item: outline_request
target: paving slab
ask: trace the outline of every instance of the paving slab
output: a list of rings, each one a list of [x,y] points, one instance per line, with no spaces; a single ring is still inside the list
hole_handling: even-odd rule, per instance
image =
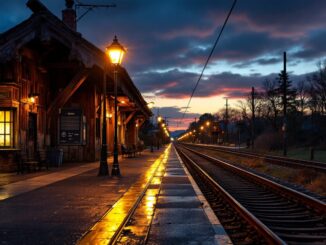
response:
[[[198,186],[194,189],[195,184],[191,177],[182,164],[173,147],[169,156],[165,173],[162,179],[162,183],[157,200],[154,216],[148,237],[148,245],[192,245],[199,244],[203,245],[220,244],[230,244],[226,234],[224,230],[218,222],[212,222],[212,220],[217,219],[213,212],[205,212],[210,208],[202,195],[199,199],[198,193],[200,193]],[[207,216],[215,216],[213,218]]]

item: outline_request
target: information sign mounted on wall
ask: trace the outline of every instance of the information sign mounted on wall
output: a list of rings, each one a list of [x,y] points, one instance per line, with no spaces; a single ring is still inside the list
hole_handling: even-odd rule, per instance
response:
[[[82,145],[83,143],[83,118],[82,111],[83,110],[79,109],[63,108],[65,109],[61,109],[59,121],[59,144],[74,145]]]

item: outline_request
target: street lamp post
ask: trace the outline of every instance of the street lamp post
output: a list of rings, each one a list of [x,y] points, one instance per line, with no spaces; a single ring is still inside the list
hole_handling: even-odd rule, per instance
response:
[[[119,43],[117,37],[115,36],[113,41],[111,45],[106,48],[106,50],[112,63],[114,67],[114,111],[115,115],[114,130],[114,142],[113,161],[112,172],[112,176],[120,176],[120,172],[118,158],[118,140],[117,131],[118,123],[117,102],[117,94],[118,72],[118,66],[121,64],[124,54],[126,51],[123,46]]]
[[[153,147],[155,146],[153,146],[154,130],[153,125],[154,127],[153,117],[153,113],[150,120],[151,130],[151,137],[150,144],[151,142],[150,148],[150,152],[153,152]],[[148,108],[151,109],[153,108],[154,104],[154,102],[150,102],[148,103],[147,104]]]
[[[107,160],[107,138],[106,140],[107,135],[106,131],[107,127],[106,122],[106,99],[107,95],[106,86],[106,71],[107,67],[105,62],[104,66],[103,85],[103,91],[104,89],[103,95],[104,93],[103,100],[103,114],[102,133],[102,140],[101,151],[100,166],[98,176],[105,176],[109,174],[109,170]]]

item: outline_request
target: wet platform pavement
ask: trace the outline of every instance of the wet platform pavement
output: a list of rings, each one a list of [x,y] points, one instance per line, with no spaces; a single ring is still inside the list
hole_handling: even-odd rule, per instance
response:
[[[229,240],[220,224],[189,174],[180,161],[174,148],[170,146],[163,151],[145,152],[140,157],[123,159],[120,163],[122,176],[120,178],[114,177],[97,177],[98,163],[88,164],[79,168],[72,168],[56,173],[50,173],[12,183],[17,190],[11,189],[11,194],[3,197],[0,201],[0,244],[117,244],[170,244],[229,244]],[[7,186],[3,184],[0,188],[3,194]]]
[[[11,192],[11,196],[8,197],[10,190],[5,185],[1,185],[0,189],[5,196],[0,202],[0,245],[24,244],[30,245],[44,244],[49,245],[76,244],[80,237],[104,215],[138,179],[142,178],[142,174],[148,170],[162,153],[164,149],[156,150],[152,153],[147,150],[135,158],[127,158],[121,159],[120,163],[121,177],[110,177],[106,176],[100,177],[97,176],[99,163],[81,164],[73,164],[73,168],[61,169],[56,169],[43,173],[39,172],[37,176],[33,174],[26,174],[22,176],[14,176],[14,183],[9,179],[5,181],[10,184],[20,185],[30,191],[19,192]],[[35,177],[39,177],[45,178],[50,175],[51,183],[39,182]],[[83,165],[88,166],[94,165],[89,170],[84,171]],[[61,177],[66,174],[65,178]],[[111,159],[108,163],[112,163]],[[80,169],[79,173],[76,172]]]
[[[187,171],[181,163],[176,153],[174,148],[172,148],[166,166],[165,173],[163,177],[154,215],[148,238],[147,243],[152,245],[157,244],[207,244],[230,244],[229,239],[213,212],[209,207],[202,195],[199,189]]]
[[[144,175],[145,177],[139,179],[100,220],[99,222],[89,229],[78,243],[79,245],[86,244],[160,244],[166,245],[181,244],[231,244],[229,239],[213,212],[202,195],[199,189],[181,163],[175,151],[174,147],[168,147],[162,156],[160,156]]]

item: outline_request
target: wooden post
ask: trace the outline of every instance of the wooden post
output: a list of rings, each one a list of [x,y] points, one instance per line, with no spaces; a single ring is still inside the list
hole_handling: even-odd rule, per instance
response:
[[[283,155],[286,156],[287,156],[287,90],[286,65],[286,52],[284,52],[283,55],[283,94],[283,133]]]
[[[252,87],[251,98],[252,115],[251,126],[251,147],[253,151],[254,148],[254,139],[255,135],[254,130],[255,114],[255,92],[254,87]]]

